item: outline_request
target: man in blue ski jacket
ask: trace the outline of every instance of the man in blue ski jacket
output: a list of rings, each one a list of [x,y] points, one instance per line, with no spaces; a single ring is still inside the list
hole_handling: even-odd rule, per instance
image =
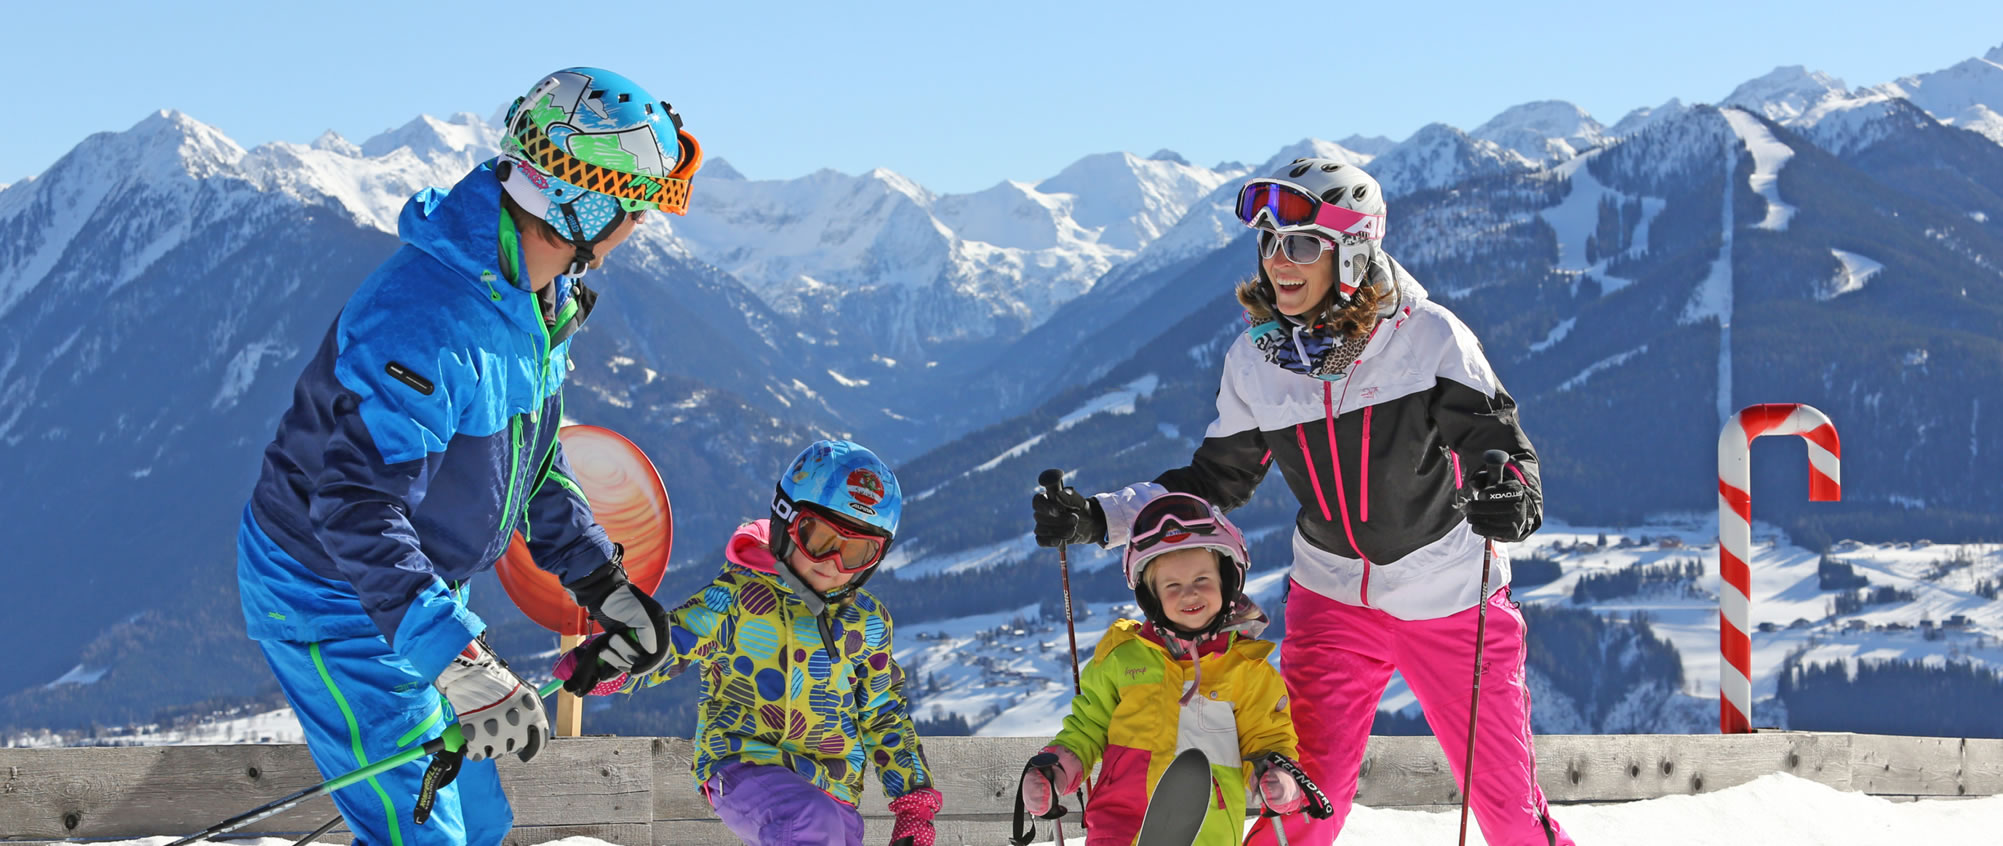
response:
[[[402,246],[353,294],[299,378],[239,527],[238,581],[249,635],[259,643],[297,715],[316,764],[329,779],[438,736],[455,720],[467,738],[463,758],[420,759],[333,794],[358,844],[499,844],[513,821],[492,760],[505,752],[529,761],[547,741],[548,721],[537,693],[479,639],[486,624],[466,607],[464,584],[496,562],[519,529],[538,567],[553,573],[613,636],[600,661],[643,676],[668,655],[662,607],[626,579],[618,548],[595,521],[557,441],[570,340],[592,308],[596,295],[579,282],[651,212],[684,213],[701,150],[671,107],[622,76],[595,68],[571,68],[544,77],[508,111],[501,156],[477,167],[449,190],[428,189],[411,198],[398,222]],[[424,788],[427,767],[439,768],[445,787]]]

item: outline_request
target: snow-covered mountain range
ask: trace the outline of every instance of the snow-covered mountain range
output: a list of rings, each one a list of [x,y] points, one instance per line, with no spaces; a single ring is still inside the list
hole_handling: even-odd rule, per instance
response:
[[[1847,503],[1821,512],[1785,495],[1763,511],[1800,550],[1819,550],[1842,538],[1975,540],[1999,535],[2003,376],[2003,47],[1949,68],[1860,89],[1792,67],[1743,84],[1717,106],[1670,102],[1605,125],[1563,101],[1514,106],[1471,132],[1436,123],[1399,142],[1353,134],[1202,168],[1169,152],[1089,154],[1058,174],[942,197],[888,170],[754,182],[716,160],[698,176],[692,214],[645,227],[593,280],[606,296],[577,346],[570,416],[625,431],[667,471],[682,542],[666,592],[687,588],[713,567],[712,541],[763,509],[771,471],[816,433],[851,434],[891,455],[917,499],[890,592],[906,585],[909,630],[1016,610],[1049,597],[1006,577],[1025,560],[1027,486],[1042,467],[1066,467],[1084,488],[1126,483],[1183,461],[1209,416],[1219,352],[1239,328],[1227,285],[1251,268],[1230,204],[1240,180],[1310,154],[1367,165],[1393,195],[1388,247],[1479,333],[1544,453],[1553,515],[1633,533],[1653,514],[1706,509],[1718,421],[1740,403],[1798,399],[1829,411],[1851,446]],[[87,600],[20,604],[22,630],[78,632],[48,648],[0,654],[0,725],[142,722],[164,704],[261,696],[270,683],[237,631],[229,585],[232,523],[297,369],[357,282],[395,247],[394,218],[411,191],[449,183],[495,151],[494,127],[472,114],[420,119],[357,144],[336,136],[246,149],[188,115],[161,111],[124,132],[92,135],[44,174],[0,188],[0,475],[33,482],[0,488],[0,592]],[[1788,453],[1754,473],[1762,491],[1798,488],[1801,458]],[[1280,533],[1291,507],[1262,493],[1246,520]],[[1633,560],[1553,553],[1568,575]],[[1676,721],[1608,723],[1608,711],[1580,706],[1580,725],[1676,728]],[[1656,629],[1695,661],[1675,623],[1660,616]],[[1691,669],[1682,692],[1697,696],[1706,674]]]

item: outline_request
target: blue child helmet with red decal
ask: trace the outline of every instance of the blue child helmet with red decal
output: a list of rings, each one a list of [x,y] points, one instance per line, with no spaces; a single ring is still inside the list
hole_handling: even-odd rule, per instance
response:
[[[873,451],[847,440],[822,440],[809,445],[794,461],[778,482],[778,495],[795,505],[808,504],[863,525],[886,538],[894,537],[901,516],[902,498],[900,487],[890,468]]]
[[[803,510],[833,516],[854,530],[882,538],[882,544],[867,569],[862,569],[848,585],[833,594],[846,595],[866,581],[888,550],[899,525],[903,502],[900,485],[891,469],[871,450],[846,440],[821,440],[810,445],[785,469],[776,486],[769,537],[773,553],[780,563],[790,568],[788,556],[794,543],[789,529]]]

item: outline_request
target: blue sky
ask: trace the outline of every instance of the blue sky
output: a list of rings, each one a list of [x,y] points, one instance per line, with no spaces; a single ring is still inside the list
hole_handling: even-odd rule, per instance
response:
[[[274,140],[307,142],[329,127],[357,142],[425,113],[493,112],[550,69],[592,63],[625,73],[676,105],[707,150],[753,178],[789,178],[827,167],[853,173],[886,166],[943,193],[978,190],[1004,179],[1035,181],[1092,152],[1173,149],[1199,164],[1259,160],[1300,137],[1403,136],[1436,120],[1470,130],[1510,105],[1540,99],[1572,100],[1609,125],[1636,106],[1721,100],[1737,84],[1783,65],[1806,64],[1859,87],[1948,66],[2003,44],[2003,3],[1989,0],[1787,2],[1686,0],[1671,4],[1446,2],[1245,4],[1160,2],[860,3],[485,3],[356,0],[339,4],[198,3],[198,13],[168,4],[77,2],[19,4],[8,11],[8,43],[0,67],[27,119],[0,140],[0,184],[38,174],[91,132],[126,129],[157,108],[178,108],[248,146]]]

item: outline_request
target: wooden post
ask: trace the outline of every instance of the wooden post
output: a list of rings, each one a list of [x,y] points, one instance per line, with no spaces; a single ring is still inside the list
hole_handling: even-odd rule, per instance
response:
[[[580,698],[566,691],[558,691],[558,696],[556,723],[554,727],[555,735],[559,737],[581,737],[582,703]],[[559,648],[566,653],[577,646],[584,639],[580,635],[559,635]]]

